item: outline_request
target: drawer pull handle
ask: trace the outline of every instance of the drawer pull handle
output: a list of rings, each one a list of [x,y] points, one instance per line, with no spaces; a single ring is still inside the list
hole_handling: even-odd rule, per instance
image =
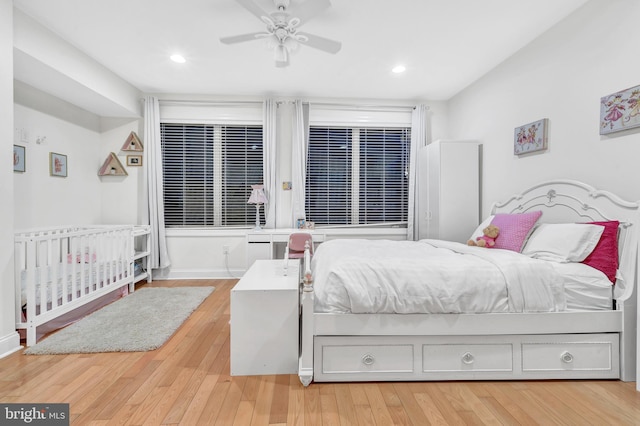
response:
[[[469,365],[473,363],[474,361],[474,356],[469,352],[467,352],[463,354],[461,359],[463,363]]]
[[[564,352],[563,354],[562,352],[561,358],[562,362],[567,363],[572,363],[574,359],[573,355],[569,352]]]
[[[367,354],[362,357],[362,362],[366,365],[370,366],[371,365],[375,362],[375,358],[370,354]]]

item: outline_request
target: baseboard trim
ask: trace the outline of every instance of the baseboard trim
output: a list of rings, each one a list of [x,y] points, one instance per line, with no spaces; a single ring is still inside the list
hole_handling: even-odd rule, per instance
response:
[[[20,344],[20,337],[19,333],[14,331],[14,332],[0,338],[0,358],[3,358],[23,348]]]
[[[243,269],[232,269],[228,271],[225,269],[173,269],[167,268],[170,270],[154,271],[153,274],[153,280],[193,279],[240,279],[246,271]]]

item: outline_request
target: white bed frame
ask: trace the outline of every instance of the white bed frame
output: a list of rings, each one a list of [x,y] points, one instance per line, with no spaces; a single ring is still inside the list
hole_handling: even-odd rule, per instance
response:
[[[133,253],[133,226],[96,226],[94,227],[71,227],[40,229],[16,233],[14,238],[15,248],[15,268],[14,273],[16,300],[16,330],[26,329],[26,345],[30,346],[36,343],[37,337],[36,331],[38,326],[44,325],[86,305],[114,291],[128,287],[129,292],[134,292]],[[26,300],[26,311],[23,311],[21,289],[24,285]]]
[[[579,379],[609,379],[635,380],[636,292],[638,249],[639,203],[625,201],[613,194],[576,181],[557,180],[539,184],[492,207],[492,213],[509,213],[542,210],[541,222],[553,223],[619,220],[621,224],[618,238],[620,254],[620,268],[624,281],[618,279],[614,291],[615,309],[610,311],[581,311],[549,313],[435,314],[335,314],[314,312],[313,280],[310,269],[310,255],[306,255],[301,296],[301,341],[299,365],[299,378],[306,387],[312,382],[377,381]]]

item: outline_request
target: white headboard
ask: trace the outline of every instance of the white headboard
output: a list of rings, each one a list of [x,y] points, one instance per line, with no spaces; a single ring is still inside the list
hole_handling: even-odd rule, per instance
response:
[[[638,250],[638,239],[640,224],[640,204],[624,200],[610,192],[596,189],[584,183],[570,180],[555,180],[537,184],[519,194],[513,196],[503,202],[497,202],[492,205],[491,213],[520,213],[539,210],[543,212],[539,222],[548,223],[564,223],[617,220],[620,222],[618,241],[620,264],[619,270],[625,280],[618,280],[614,289],[614,297],[619,301],[630,299],[633,294],[636,283],[636,270]]]

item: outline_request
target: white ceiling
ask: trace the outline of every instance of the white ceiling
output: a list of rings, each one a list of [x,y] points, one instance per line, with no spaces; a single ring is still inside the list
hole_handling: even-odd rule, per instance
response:
[[[142,91],[149,93],[197,94],[223,96],[265,96],[410,100],[447,100],[558,22],[584,4],[587,0],[333,0],[332,7],[303,25],[301,30],[343,42],[341,51],[334,55],[304,46],[292,57],[288,68],[275,68],[272,54],[261,40],[232,45],[221,44],[218,38],[263,30],[264,24],[233,0],[13,0],[16,7]],[[179,51],[188,59],[186,64],[172,63],[168,56]],[[406,64],[407,70],[403,75],[394,75],[390,68],[399,63]],[[273,10],[273,0],[254,0],[265,9]],[[293,6],[304,0],[291,0]]]

